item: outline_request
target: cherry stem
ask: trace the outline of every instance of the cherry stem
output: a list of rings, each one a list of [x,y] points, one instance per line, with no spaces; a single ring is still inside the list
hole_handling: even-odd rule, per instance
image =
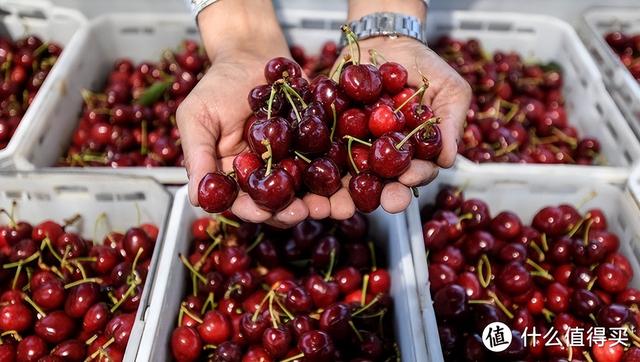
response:
[[[546,252],[549,250],[548,242],[547,240],[546,233],[542,233],[541,235],[541,239],[542,247],[543,251]]]
[[[541,262],[545,260],[545,254],[535,241],[531,241],[529,245],[529,246],[537,252],[539,257],[537,261]]]
[[[201,324],[203,323],[203,320],[188,309],[184,303],[184,301],[181,305],[181,311],[192,319]]]
[[[399,106],[394,110],[394,113],[400,112],[412,99],[418,96],[422,97],[422,96],[428,87],[428,84],[423,84],[417,91],[408,98]]]
[[[513,319],[514,317],[513,313],[511,313],[508,309],[501,301],[497,295],[492,291],[487,291],[487,295],[489,295],[495,303],[498,308],[502,310],[509,319]]]
[[[297,121],[297,122],[299,125],[301,121],[301,117],[298,110],[297,111],[297,107],[295,103],[288,92],[286,91],[286,87],[284,92],[285,96],[290,104],[295,114]]]
[[[21,341],[22,339],[22,338],[18,332],[14,330],[8,330],[0,334],[0,337],[4,337],[8,335],[12,336],[16,341]],[[1,339],[0,342],[1,344]]]
[[[9,221],[9,227],[13,229],[15,229],[17,225],[17,224],[14,219],[13,212],[14,214],[14,207],[15,203],[12,205],[11,212],[9,212],[5,209],[0,209],[0,213],[4,214],[8,217]]]
[[[235,221],[225,217],[221,215],[216,215],[216,220],[226,225],[227,225],[231,226],[235,228],[239,228],[240,226],[240,224],[239,223]],[[210,236],[212,235],[210,234],[209,234]]]
[[[218,237],[210,244],[200,258],[196,263],[194,266],[195,270],[199,271],[204,264],[206,260],[215,247],[221,243],[222,238]]]
[[[119,300],[111,307],[110,312],[113,313],[119,308],[134,291],[137,286],[138,285],[133,284],[129,286],[129,287]]]
[[[577,142],[576,138],[567,135],[559,129],[557,128],[552,128],[552,133],[556,136],[562,141],[568,144],[574,150],[577,146]]]
[[[278,362],[291,362],[304,357],[305,356],[304,353],[300,353],[298,354],[280,361]]]
[[[396,145],[396,149],[400,150],[405,143],[409,141],[409,139],[415,135],[415,134],[429,126],[434,126],[432,125],[437,124],[441,121],[439,117],[433,117],[431,118],[420,125],[407,134],[404,139],[403,139]]]
[[[4,264],[3,267],[4,269],[8,269],[16,267],[19,267],[25,264],[27,264],[36,259],[40,256],[40,252],[36,251],[35,253],[28,257],[24,259],[21,259],[15,262]]]
[[[277,317],[273,308],[273,300],[275,296],[275,293],[271,293],[268,300],[269,300],[269,306],[268,304],[269,312],[272,322],[274,328],[278,328],[278,323],[276,319]]]
[[[345,36],[348,43],[349,51],[351,55],[352,59],[354,55],[353,46],[355,44],[357,51],[357,61],[354,62],[356,65],[360,63],[361,57],[361,51],[359,43],[356,36],[349,26],[345,24],[341,26],[341,29]]]
[[[640,337],[634,333],[632,328],[629,324],[625,324],[624,327],[627,331],[627,332],[635,342],[639,342],[640,344]]]
[[[529,258],[527,258],[525,262],[536,270],[539,274],[539,276],[546,278],[550,280],[554,280],[550,273],[535,262]]]
[[[296,97],[300,102],[304,110],[307,108],[307,105],[303,98],[290,84],[285,81],[283,81],[283,87],[285,91],[285,94],[289,93]],[[291,105],[295,108],[294,104]]]
[[[330,141],[333,141],[334,136],[336,127],[337,125],[337,112],[335,106],[335,102],[332,102],[330,108],[331,106],[332,113],[332,117],[333,121],[330,134]]]
[[[586,289],[590,291],[591,291],[595,283],[598,278],[596,275],[594,278],[593,277],[591,281],[589,281],[589,282]]]
[[[81,279],[64,285],[64,289],[69,289],[82,284],[89,283],[94,283],[99,284],[103,281],[99,278],[84,278],[86,279]]]
[[[22,293],[22,298],[30,305],[35,309],[39,316],[39,319],[45,317],[46,317],[47,314],[29,297],[26,293]]]
[[[232,292],[233,292],[242,288],[238,285],[236,284],[233,285],[228,287],[226,291],[225,292],[223,300],[224,299],[229,299]]]
[[[359,174],[360,172],[353,158],[352,151],[352,141],[356,141],[369,147],[373,146],[372,145],[372,144],[365,141],[359,140],[359,139],[352,136],[347,135],[347,136],[342,137],[348,140],[347,143],[347,150],[350,162],[356,174]]]
[[[365,274],[363,278],[363,284],[362,286],[360,302],[361,306],[365,306],[367,291],[370,277],[369,274]]]
[[[331,277],[333,270],[335,262],[336,253],[335,248],[331,250],[330,255],[330,260],[329,267],[325,275],[324,279],[325,281],[329,281]]]
[[[139,258],[140,258],[144,250],[144,248],[139,248],[132,264],[132,273],[134,273],[136,269],[137,265],[138,261],[139,263]]]
[[[112,337],[106,343],[101,346],[92,354],[86,359],[85,358],[85,362],[88,362],[93,360],[99,355],[104,353],[104,349],[108,347],[115,342],[115,338],[113,337]]]
[[[468,304],[494,304],[493,300],[485,300],[477,299],[475,300],[470,300],[469,299]]]
[[[141,154],[143,155],[147,155],[148,151],[148,135],[148,131],[147,122],[146,120],[142,120],[141,125]]]
[[[360,309],[351,314],[353,315],[351,316],[356,316],[360,314],[368,309],[379,301],[380,297],[378,296],[376,296],[373,300],[366,305]]]
[[[383,62],[388,62],[388,60],[381,54],[375,49],[370,49],[368,52],[371,58],[372,63],[376,66],[378,66],[378,63],[377,58],[381,58]]]
[[[492,275],[492,271],[490,262],[486,254],[483,254],[478,262],[477,271],[479,281],[483,288],[487,288],[491,281]],[[484,273],[485,265],[487,270],[486,277]]]
[[[262,232],[260,232],[253,243],[246,249],[247,254],[248,253],[252,250],[258,245],[260,244],[260,243],[264,238],[264,233]]]
[[[271,88],[270,94],[267,105],[267,119],[270,119],[271,117],[272,111],[272,107],[275,97],[275,95],[277,92],[275,85],[272,85]]]
[[[507,146],[499,149],[495,152],[495,156],[502,156],[506,154],[508,154],[514,151],[520,147],[520,144],[516,143],[512,143]]]
[[[546,308],[543,308],[542,311],[543,316],[544,316],[548,323],[551,323],[553,317],[554,319],[555,315],[555,314]]]
[[[582,353],[585,358],[587,362],[593,362],[593,361],[589,353],[587,352],[589,351],[582,351]],[[571,359],[568,360],[571,361]]]
[[[589,219],[585,228],[583,240],[583,245],[586,246],[589,244],[589,234],[591,226],[592,226],[593,220]]]
[[[348,323],[350,326],[352,330],[353,330],[357,337],[360,342],[363,342],[363,339],[360,333],[356,327],[352,320],[351,319]]]
[[[311,163],[312,161],[312,160],[305,156],[301,153],[298,151],[294,151],[294,154],[300,158],[307,163]]]
[[[273,294],[275,289],[279,283],[278,281],[277,283],[275,283],[273,288],[264,296],[260,303],[258,307],[252,316],[252,322],[255,322],[265,302],[270,298],[271,294]]]
[[[201,282],[206,284],[207,280],[204,276],[203,276],[196,270],[186,258],[183,254],[179,254],[179,257],[183,264],[190,270],[192,274],[196,276]]]
[[[375,250],[375,246],[372,241],[367,242],[372,262],[371,272],[372,271],[376,271],[377,269],[377,262]]]
[[[350,61],[350,57],[343,57],[338,64],[338,65],[334,71],[330,74],[329,78],[335,82],[338,83],[339,81],[340,75],[344,66],[349,59]]]
[[[286,315],[289,320],[293,320],[295,318],[291,312],[287,310],[284,306],[279,300],[280,299],[275,298],[275,300],[277,304],[280,308]]]
[[[209,294],[201,310],[201,314],[204,315],[205,311],[206,311],[208,306],[211,305],[211,310],[215,309],[216,306],[215,301],[214,294],[213,292],[209,292]]]
[[[272,150],[270,143],[267,139],[263,139],[261,143],[266,147],[267,151],[262,154],[262,158],[267,160],[267,164],[266,169],[265,176],[267,176],[271,174],[272,162],[273,157]]]

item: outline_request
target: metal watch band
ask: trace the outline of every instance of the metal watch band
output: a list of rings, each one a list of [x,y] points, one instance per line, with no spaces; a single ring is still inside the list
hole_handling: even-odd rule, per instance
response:
[[[373,37],[382,36],[389,36],[394,37],[401,36],[405,36],[413,38],[425,44],[427,43],[426,32],[426,23],[421,21],[416,17],[397,13],[381,12],[367,15],[354,22],[349,23],[348,25],[354,33],[358,40],[362,40]],[[346,38],[343,33],[340,44],[344,47],[347,43]]]
[[[191,10],[192,15],[193,15],[195,19],[201,11],[208,6],[220,0],[185,0],[185,1],[190,8]]]

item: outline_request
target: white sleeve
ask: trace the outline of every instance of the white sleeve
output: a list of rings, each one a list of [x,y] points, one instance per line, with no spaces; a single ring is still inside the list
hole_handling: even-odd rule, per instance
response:
[[[208,6],[218,1],[219,0],[184,0],[186,4],[190,7],[191,12],[195,19],[199,13],[201,11]]]

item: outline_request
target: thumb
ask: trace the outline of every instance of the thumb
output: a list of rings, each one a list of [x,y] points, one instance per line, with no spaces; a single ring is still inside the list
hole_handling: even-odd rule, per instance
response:
[[[176,115],[176,121],[181,135],[185,164],[186,169],[189,181],[188,185],[190,202],[195,206],[198,206],[198,186],[203,177],[208,173],[215,172],[218,168],[216,150],[216,145],[219,134],[217,127],[208,127],[204,125],[214,124],[205,108],[189,99],[185,99],[178,108]]]

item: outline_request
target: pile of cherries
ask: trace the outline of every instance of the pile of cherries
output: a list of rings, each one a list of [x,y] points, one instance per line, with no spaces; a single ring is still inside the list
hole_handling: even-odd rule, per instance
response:
[[[328,75],[331,68],[338,58],[339,54],[337,44],[333,41],[328,41],[323,44],[319,55],[312,55],[306,54],[303,48],[297,44],[290,47],[290,51],[293,59],[299,64],[306,75],[310,78],[314,78],[319,75]]]
[[[442,148],[441,134],[431,108],[421,102],[428,82],[417,90],[407,86],[408,71],[400,64],[389,62],[377,66],[359,63],[360,54],[343,58],[333,77],[318,76],[310,84],[303,78],[300,66],[293,61],[282,57],[272,59],[265,66],[264,73],[267,83],[256,87],[249,93],[248,100],[254,114],[246,120],[244,137],[251,150],[238,155],[233,162],[233,176],[219,172],[208,174],[200,181],[198,195],[200,207],[209,212],[220,212],[230,208],[240,189],[247,193],[259,207],[272,212],[281,210],[289,205],[296,195],[308,193],[329,197],[342,187],[342,177],[351,173],[348,189],[357,209],[362,212],[371,212],[379,206],[381,194],[385,183],[398,177],[408,169],[412,159],[433,160],[437,158]]]
[[[401,358],[390,331],[392,301],[389,294],[391,280],[388,271],[377,266],[374,245],[369,241],[367,221],[360,213],[345,221],[304,221],[290,230],[273,229],[265,225],[241,223],[222,217],[215,219],[204,217],[194,221],[191,228],[193,240],[188,256],[180,255],[182,262],[188,269],[187,292],[181,304],[177,324],[171,336],[171,349],[174,359],[181,362],[194,361],[262,362],[279,361],[383,361]]]
[[[15,41],[5,38],[0,38],[0,71],[3,76],[0,82],[0,149],[4,149],[8,144],[26,111],[62,52],[62,46],[52,42],[44,42],[36,36],[31,35]]]
[[[83,91],[84,105],[78,126],[73,133],[70,146],[64,158],[60,162],[60,166],[105,166],[114,168],[136,166],[153,167],[172,166],[183,167],[183,158],[179,132],[176,125],[175,114],[178,106],[204,75],[209,65],[209,61],[204,52],[195,41],[185,40],[178,51],[165,51],[158,63],[145,62],[135,65],[128,59],[118,59],[108,76],[107,84],[101,92]]]
[[[612,32],[605,35],[605,40],[616,53],[624,65],[638,82],[640,82],[640,34],[627,34],[623,32],[617,31],[616,32]]]
[[[463,191],[455,187],[445,187],[437,194],[435,205],[428,205],[422,210],[424,243],[429,253],[429,277],[441,344],[446,361],[574,361],[601,362],[640,361],[640,338],[636,333],[640,320],[638,309],[640,291],[628,286],[633,277],[633,270],[627,258],[619,252],[620,241],[615,234],[607,230],[607,220],[601,209],[592,209],[581,215],[573,206],[566,204],[544,207],[535,214],[530,226],[524,225],[517,215],[506,210],[492,217],[488,205],[480,199],[464,199]],[[504,352],[491,353],[483,344],[482,333],[487,325],[498,320],[511,327],[512,343]],[[606,327],[606,341],[600,345],[594,341],[592,348],[587,338],[589,327]],[[627,328],[629,349],[613,341],[610,328]],[[570,341],[566,337],[568,328],[584,328],[583,339]],[[544,345],[555,340],[543,338],[553,327],[561,343]],[[521,338],[526,328],[530,337],[535,327],[540,336],[528,338],[526,346]]]
[[[600,144],[595,138],[580,137],[576,128],[568,122],[562,90],[563,80],[561,68],[556,64],[525,63],[517,53],[496,52],[488,59],[479,41],[474,39],[464,41],[442,36],[436,44],[435,51],[466,79],[473,89],[473,96],[459,152],[471,161],[480,163],[491,162],[592,165],[599,162]]]
[[[9,224],[0,226],[0,361],[73,361],[122,361],[141,297],[158,231],[154,225],[146,224],[131,228],[124,233],[110,232],[100,245],[68,230],[80,219],[77,217],[62,224],[49,220],[33,225],[23,221],[14,222],[12,217]]]

